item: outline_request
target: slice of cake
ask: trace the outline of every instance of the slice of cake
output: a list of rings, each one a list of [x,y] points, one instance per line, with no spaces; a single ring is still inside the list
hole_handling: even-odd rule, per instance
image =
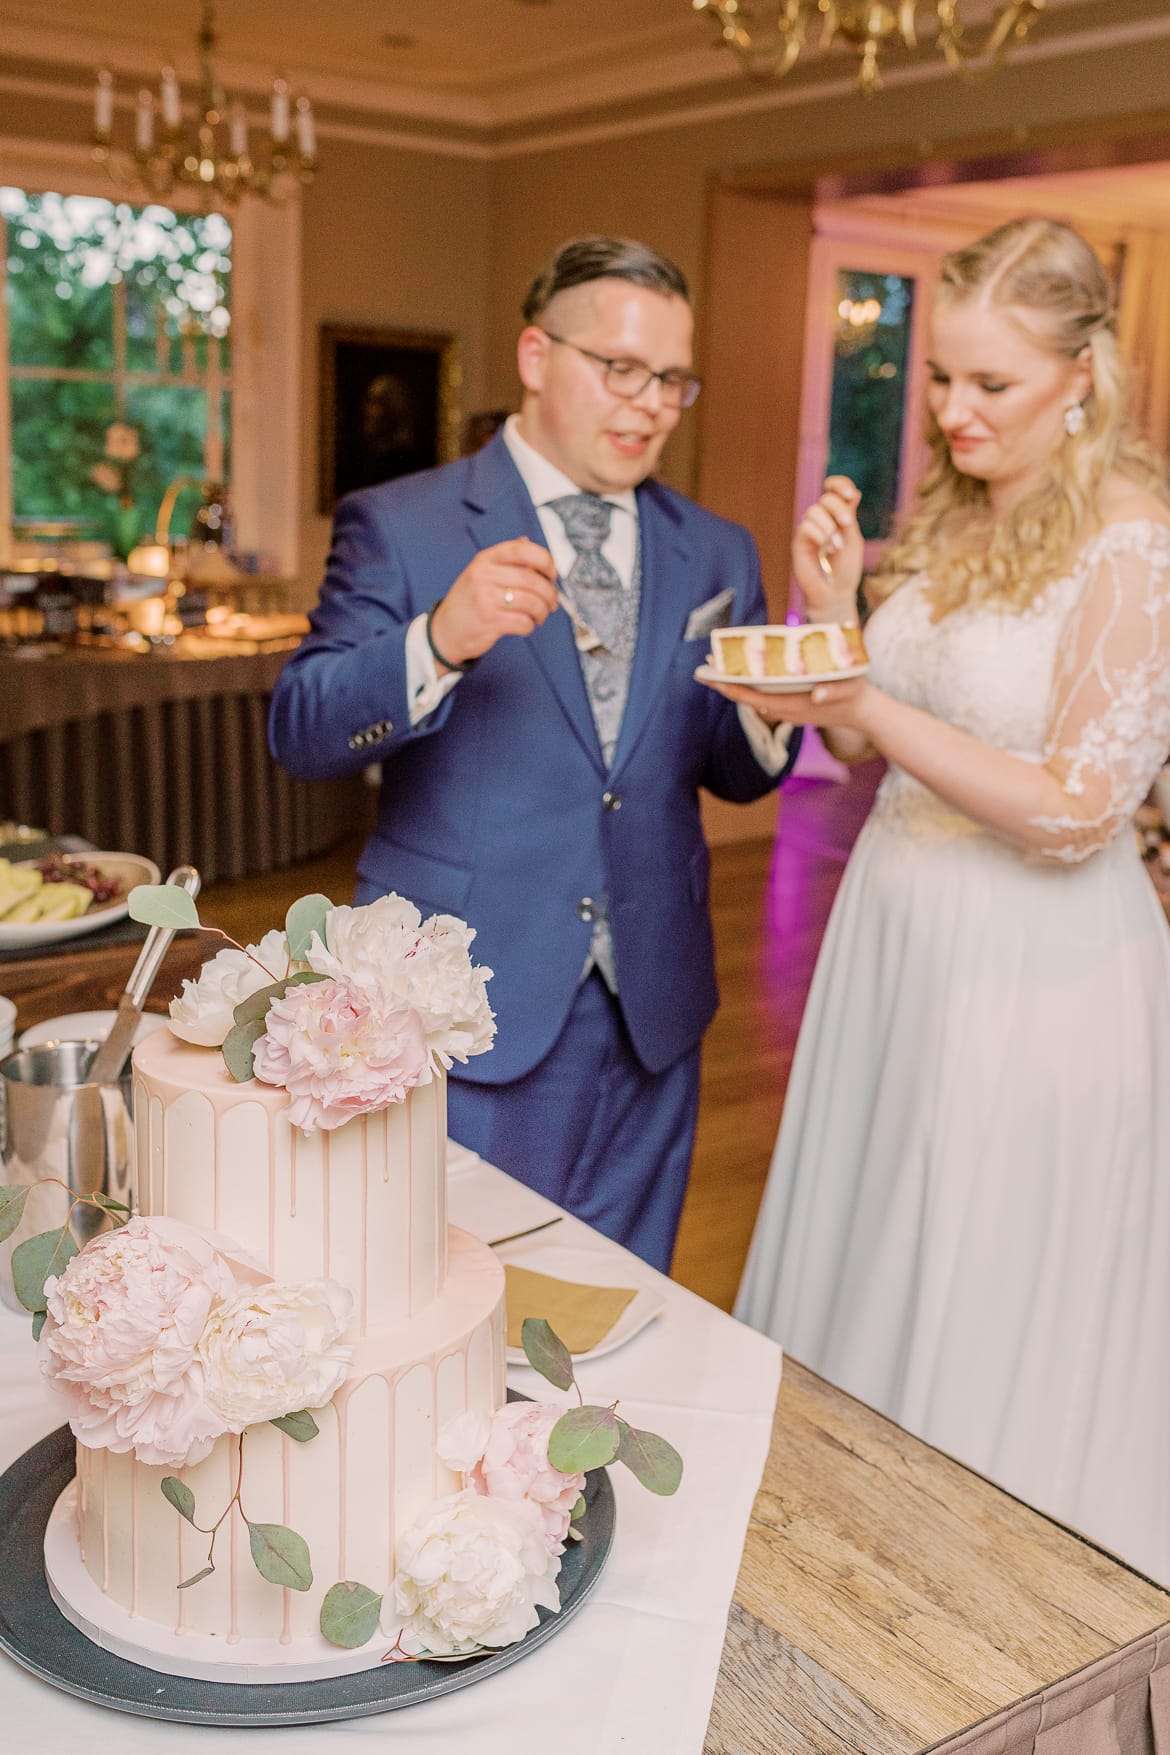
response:
[[[713,633],[715,668],[727,675],[745,677],[751,675],[748,649],[749,637],[746,631],[731,632],[724,630],[718,630]]]

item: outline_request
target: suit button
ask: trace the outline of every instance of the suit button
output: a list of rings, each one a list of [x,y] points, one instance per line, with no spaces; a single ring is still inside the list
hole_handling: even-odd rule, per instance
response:
[[[621,809],[623,799],[616,793],[608,790],[603,793],[601,802],[604,810],[611,812],[615,812]]]
[[[585,897],[576,905],[576,913],[578,918],[584,922],[592,922],[595,917],[595,904],[591,898]]]

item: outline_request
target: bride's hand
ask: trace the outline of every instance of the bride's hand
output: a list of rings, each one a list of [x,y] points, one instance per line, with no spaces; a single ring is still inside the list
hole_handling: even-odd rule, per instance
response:
[[[831,476],[826,482],[820,498],[808,509],[795,530],[792,549],[793,568],[811,620],[842,621],[857,619],[857,593],[864,566],[864,543],[857,520],[860,492],[850,479],[843,476]]]
[[[748,686],[723,682],[706,682],[707,686],[738,704],[749,706],[768,724],[812,725],[824,728],[855,730],[869,736],[867,713],[877,692],[865,677],[836,682],[827,681],[814,684],[808,692],[798,691],[771,694]]]

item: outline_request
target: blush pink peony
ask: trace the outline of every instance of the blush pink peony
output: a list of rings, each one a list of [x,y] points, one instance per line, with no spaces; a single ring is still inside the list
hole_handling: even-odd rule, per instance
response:
[[[292,986],[268,1008],[265,1033],[254,1046],[254,1074],[260,1081],[285,1089],[291,1098],[288,1112],[290,1123],[305,1130],[337,1128],[354,1117],[402,1101],[415,1085],[429,1082],[431,1074],[422,1022],[412,1006],[335,979]]]
[[[80,1442],[90,1447],[133,1452],[143,1463],[179,1466],[203,1459],[227,1426],[207,1402],[197,1349],[213,1304],[267,1278],[227,1240],[164,1217],[136,1217],[119,1229],[96,1238],[47,1284],[46,1375],[67,1398],[71,1428]]]
[[[516,1401],[497,1410],[490,1420],[470,1413],[459,1417],[444,1430],[438,1448],[440,1458],[462,1474],[466,1488],[497,1500],[531,1503],[539,1512],[547,1551],[553,1556],[564,1552],[573,1509],[585,1485],[584,1473],[566,1474],[552,1466],[548,1459],[549,1436],[565,1410],[557,1405]]]

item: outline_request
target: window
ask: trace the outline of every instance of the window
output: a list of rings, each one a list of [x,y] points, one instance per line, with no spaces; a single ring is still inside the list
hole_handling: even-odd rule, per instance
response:
[[[843,267],[836,272],[837,318],[834,338],[827,475],[847,475],[861,491],[859,522],[866,541],[883,540],[891,535],[899,498],[907,378],[915,281],[906,275],[866,273]]]
[[[12,515],[15,530],[45,520],[67,520],[82,535],[105,535],[122,554],[140,533],[152,531],[164,490],[181,473],[222,479],[229,460],[231,374],[230,343],[231,227],[221,215],[184,215],[155,204],[137,207],[92,197],[0,187],[0,222],[4,226],[12,451]]]

